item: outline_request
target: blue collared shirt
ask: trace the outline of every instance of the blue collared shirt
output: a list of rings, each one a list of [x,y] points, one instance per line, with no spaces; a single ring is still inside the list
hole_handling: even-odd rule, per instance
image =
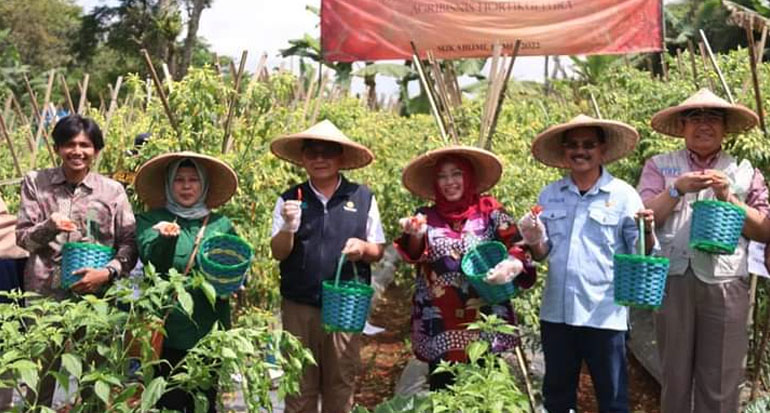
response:
[[[541,217],[546,227],[551,247],[548,257],[548,275],[542,301],[540,316],[541,320],[557,323],[615,330],[627,330],[627,308],[614,304],[613,269],[613,255],[634,253],[639,233],[634,217],[637,212],[644,208],[641,198],[633,187],[621,180],[615,178],[602,167],[602,173],[596,184],[582,196],[570,176],[549,184],[539,195],[539,204],[544,208]]]

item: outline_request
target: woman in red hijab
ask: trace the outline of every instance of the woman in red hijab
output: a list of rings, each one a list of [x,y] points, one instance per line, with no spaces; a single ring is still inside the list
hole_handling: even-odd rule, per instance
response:
[[[416,196],[435,202],[432,206],[419,208],[414,216],[399,220],[404,232],[394,244],[403,258],[417,267],[416,291],[413,300],[412,323],[412,346],[417,358],[428,363],[432,373],[440,361],[467,362],[466,347],[472,342],[480,339],[478,331],[467,330],[466,325],[477,320],[479,313],[494,314],[512,324],[517,321],[510,301],[491,305],[482,300],[459,268],[463,255],[480,242],[498,240],[509,248],[509,257],[490,271],[486,282],[495,283],[514,281],[519,288],[530,288],[534,283],[536,275],[534,267],[519,243],[522,239],[516,227],[515,221],[495,198],[481,194],[496,185],[502,173],[502,163],[493,153],[473,147],[454,146],[429,152],[413,160],[404,170],[402,178],[405,187]],[[516,345],[517,336],[498,334],[493,337],[483,337],[490,342],[493,351],[502,352]],[[449,373],[430,374],[430,390],[442,389],[454,381]]]

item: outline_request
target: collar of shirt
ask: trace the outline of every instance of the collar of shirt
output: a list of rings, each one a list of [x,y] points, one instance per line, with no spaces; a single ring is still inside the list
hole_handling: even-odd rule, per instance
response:
[[[602,166],[602,171],[600,176],[596,183],[584,194],[587,195],[594,195],[599,191],[610,192],[609,185],[613,181],[613,176]],[[562,190],[568,190],[579,195],[580,191],[570,175],[568,175],[559,182],[559,188]]]
[[[717,161],[721,155],[723,153],[721,149],[714,154],[710,157],[704,162],[700,161],[698,157],[695,153],[688,149],[687,148],[688,161],[690,165],[691,170],[703,170],[713,168]]]
[[[311,180],[308,180],[309,185],[311,189],[320,202],[324,205],[328,204],[329,199],[316,188],[313,184]],[[340,175],[338,175],[338,177],[337,184],[335,188],[335,192],[338,190],[341,184],[342,180]]]
[[[57,185],[61,185],[67,183],[65,174],[61,166],[55,169],[54,174],[51,180],[52,184]],[[96,179],[93,172],[89,171],[85,178],[80,183],[74,186],[83,185],[88,188],[94,190],[96,182],[95,179]]]

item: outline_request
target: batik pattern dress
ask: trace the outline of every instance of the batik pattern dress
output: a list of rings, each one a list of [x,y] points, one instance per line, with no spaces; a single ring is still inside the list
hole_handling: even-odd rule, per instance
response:
[[[502,209],[497,209],[487,214],[479,212],[468,218],[465,223],[454,228],[441,217],[434,207],[417,210],[427,217],[427,231],[425,235],[425,248],[416,260],[405,252],[408,239],[405,235],[394,243],[406,262],[417,264],[416,290],[413,299],[412,322],[412,347],[418,359],[427,362],[442,360],[467,362],[466,348],[469,344],[482,338],[490,342],[493,352],[501,352],[511,348],[517,343],[517,336],[497,333],[490,337],[480,337],[480,332],[466,329],[466,325],[477,320],[479,313],[493,314],[513,325],[517,322],[511,302],[489,305],[481,299],[460,268],[462,256],[480,242],[497,240],[502,242],[509,250],[509,254],[524,262],[524,271],[514,280],[518,288],[529,288],[535,283],[536,272],[528,253],[522,246],[521,239],[513,218]]]

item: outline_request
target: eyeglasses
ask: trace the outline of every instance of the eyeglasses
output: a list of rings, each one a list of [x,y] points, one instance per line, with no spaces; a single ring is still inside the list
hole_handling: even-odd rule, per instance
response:
[[[581,142],[573,141],[563,141],[561,144],[563,148],[571,150],[576,150],[580,148],[587,150],[591,150],[596,148],[603,143],[598,140],[594,140],[592,141],[585,141]]]
[[[697,124],[708,123],[715,123],[724,122],[725,116],[723,113],[710,111],[697,111],[683,116],[686,121]]]
[[[326,159],[332,159],[337,157],[341,155],[342,151],[337,148],[323,147],[313,147],[309,148],[305,148],[302,152],[302,156],[310,160],[321,158]]]

